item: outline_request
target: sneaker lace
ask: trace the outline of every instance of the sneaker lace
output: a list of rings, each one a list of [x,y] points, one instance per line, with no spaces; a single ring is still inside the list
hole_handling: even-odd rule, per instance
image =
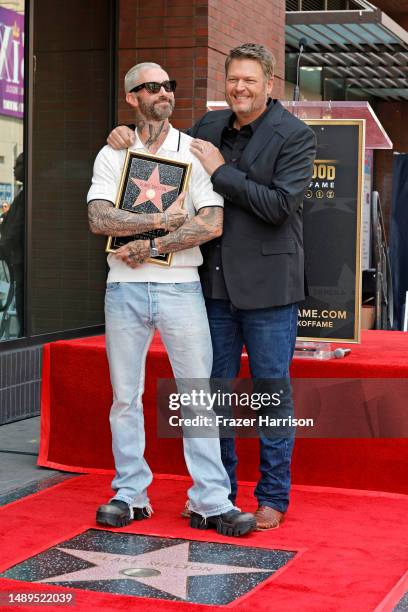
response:
[[[151,516],[154,512],[152,507],[149,503],[147,506],[143,508],[142,513],[142,514],[148,518],[152,517]]]

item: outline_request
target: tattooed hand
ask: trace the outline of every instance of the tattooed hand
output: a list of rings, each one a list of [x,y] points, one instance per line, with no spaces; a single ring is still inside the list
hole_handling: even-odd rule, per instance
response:
[[[184,224],[186,220],[188,215],[187,211],[182,208],[184,201],[185,197],[185,193],[183,191],[178,197],[174,203],[167,209],[165,214],[167,223],[166,222],[165,229],[170,232],[171,232],[177,229]]]
[[[137,240],[128,243],[119,248],[114,254],[114,256],[119,258],[127,265],[132,268],[136,268],[140,264],[145,262],[150,256],[150,240]]]

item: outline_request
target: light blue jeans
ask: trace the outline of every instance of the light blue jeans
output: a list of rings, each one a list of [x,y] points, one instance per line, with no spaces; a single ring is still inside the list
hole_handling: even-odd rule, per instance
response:
[[[168,353],[174,376],[181,379],[209,379],[212,366],[212,345],[201,285],[198,281],[186,283],[161,283],[123,282],[108,283],[105,298],[106,342],[113,396],[110,420],[116,474],[111,486],[115,492],[115,499],[121,500],[135,507],[144,507],[149,503],[147,489],[152,480],[152,473],[144,457],[145,437],[142,399],[144,388],[146,356],[155,330],[159,330]],[[190,508],[205,517],[219,514],[235,508],[228,498],[230,492],[230,481],[221,459],[219,438],[184,438],[183,440],[185,460],[194,485],[188,491]]]

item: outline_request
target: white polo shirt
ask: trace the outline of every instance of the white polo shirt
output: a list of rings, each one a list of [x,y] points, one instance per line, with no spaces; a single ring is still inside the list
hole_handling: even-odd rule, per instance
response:
[[[109,272],[107,282],[188,282],[199,280],[197,268],[203,261],[199,246],[173,253],[171,266],[165,266],[149,263],[145,263],[133,269],[112,254],[108,255]],[[190,145],[192,138],[170,126],[170,131],[156,155],[192,164],[190,179],[184,205],[190,219],[202,208],[209,206],[223,206],[223,198],[213,191],[211,180],[199,161],[190,151]],[[115,150],[107,145],[101,149],[95,160],[91,187],[87,196],[88,203],[94,200],[105,200],[115,203],[127,150]],[[145,149],[136,132],[135,144],[129,150],[149,153]]]

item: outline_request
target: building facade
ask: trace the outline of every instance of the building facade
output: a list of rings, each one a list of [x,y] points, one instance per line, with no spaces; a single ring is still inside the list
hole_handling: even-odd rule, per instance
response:
[[[287,5],[281,0],[168,0],[0,0],[1,53],[0,58],[0,215],[0,369],[0,424],[38,413],[41,370],[41,348],[46,341],[103,333],[103,302],[106,273],[104,239],[89,233],[85,200],[91,176],[93,160],[113,125],[133,121],[132,112],[123,100],[123,75],[135,62],[150,61],[159,62],[178,83],[174,125],[182,129],[189,127],[205,112],[208,100],[224,100],[224,59],[230,48],[247,41],[263,43],[276,55],[275,97],[289,97],[294,83],[285,82],[285,22]],[[407,149],[407,137],[400,127],[407,112],[406,103],[378,101],[377,112],[398,149]],[[390,154],[385,152],[378,155],[376,180],[380,191],[387,200],[390,180]],[[378,0],[402,26],[408,28],[408,11],[396,0]],[[22,158],[24,163],[22,177],[13,168]],[[19,220],[11,224],[7,204]],[[17,236],[10,247],[7,235]],[[18,292],[24,297],[19,307]]]
[[[251,6],[242,1],[188,0],[36,0],[0,0],[0,15],[2,51],[0,65],[1,102],[0,115],[0,202],[10,205],[14,218],[23,201],[24,209],[13,223],[5,218],[0,243],[4,245],[0,268],[0,424],[38,414],[41,371],[41,347],[46,342],[64,338],[103,333],[103,303],[106,268],[103,238],[89,234],[85,199],[91,177],[93,160],[114,124],[134,120],[124,101],[122,83],[125,72],[135,63],[149,60],[161,63],[179,83],[174,121],[175,127],[186,128],[203,114],[208,99],[223,99],[223,62],[228,49],[247,39],[268,44],[277,55],[276,95],[282,95],[284,79],[284,30],[285,8],[283,0],[260,0]],[[24,164],[23,175],[16,178],[14,168],[22,153]],[[16,297],[19,291],[23,294],[23,308],[17,308]],[[17,249],[21,260],[19,267],[13,261]],[[14,235],[12,246],[7,238],[10,233]]]

